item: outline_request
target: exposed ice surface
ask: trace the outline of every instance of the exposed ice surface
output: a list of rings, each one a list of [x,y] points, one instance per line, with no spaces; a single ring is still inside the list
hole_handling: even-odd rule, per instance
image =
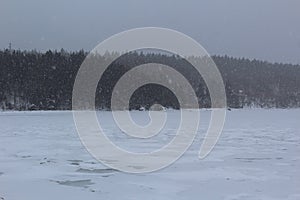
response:
[[[212,152],[203,160],[198,160],[198,154],[207,126],[211,111],[205,110],[201,111],[201,124],[198,135],[190,149],[177,162],[166,168],[153,173],[139,174],[128,174],[106,167],[94,159],[82,145],[76,131],[71,112],[66,111],[40,112],[0,112],[0,199],[11,200],[51,200],[70,199],[74,200],[91,199],[147,199],[193,199],[216,200],[222,199],[229,200],[279,200],[300,200],[300,109],[282,110],[271,110],[255,109],[253,110],[235,110],[228,112],[225,127],[220,139]],[[108,136],[114,143],[122,148],[138,152],[146,152],[160,147],[169,142],[175,134],[179,119],[179,111],[168,110],[168,120],[166,126],[160,134],[150,139],[132,139],[120,131],[113,122],[109,111],[98,112],[99,120]],[[146,112],[132,111],[132,116],[139,124],[146,124],[149,120]]]

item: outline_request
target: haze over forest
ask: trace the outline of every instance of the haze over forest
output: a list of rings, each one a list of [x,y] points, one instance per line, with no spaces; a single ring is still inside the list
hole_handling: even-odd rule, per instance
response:
[[[70,51],[76,51],[82,49],[89,51],[100,42],[114,34],[133,28],[151,26],[169,28],[185,33],[196,40],[212,55],[227,55],[239,58],[242,57],[276,62],[300,64],[300,28],[299,24],[300,18],[300,0],[254,0],[248,1],[230,0],[226,1],[206,0],[190,0],[186,1],[174,0],[167,0],[163,1],[157,0],[150,1],[130,0],[126,1],[108,0],[89,0],[85,1],[73,0],[54,0],[50,1],[42,0],[29,0],[25,1],[11,0],[1,0],[0,5],[0,24],[1,30],[0,49],[8,48],[10,42],[14,49],[29,50],[35,49],[44,52],[48,50],[59,50],[63,48]]]

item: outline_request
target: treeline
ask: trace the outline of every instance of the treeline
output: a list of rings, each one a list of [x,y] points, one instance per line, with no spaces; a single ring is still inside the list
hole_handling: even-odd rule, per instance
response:
[[[72,106],[72,94],[73,86],[78,69],[88,54],[82,50],[77,52],[55,51],[48,51],[45,53],[34,51],[29,51],[9,50],[0,50],[0,109],[5,110],[69,110]],[[228,107],[235,108],[251,107],[274,108],[285,108],[300,107],[300,66],[296,65],[264,62],[256,60],[243,59],[238,59],[225,56],[214,56],[212,57],[220,71],[224,81],[226,91]],[[111,64],[100,79],[97,90],[95,102],[98,109],[110,109],[110,101],[113,88],[122,75],[134,67],[142,64],[151,63],[158,63],[167,65],[172,67],[181,73],[189,80],[197,95],[200,107],[210,108],[210,103],[209,92],[202,78],[185,59],[172,55],[160,53],[154,53],[130,52],[120,57]],[[166,107],[178,109],[179,105],[177,100],[173,93],[168,89],[162,86],[154,84],[150,84],[142,87],[135,91],[130,101],[130,109],[139,109],[143,107],[147,110],[152,104],[159,103]],[[97,63],[107,63],[111,55],[109,52],[104,55],[94,55],[94,58]],[[203,58],[194,58],[200,60]]]

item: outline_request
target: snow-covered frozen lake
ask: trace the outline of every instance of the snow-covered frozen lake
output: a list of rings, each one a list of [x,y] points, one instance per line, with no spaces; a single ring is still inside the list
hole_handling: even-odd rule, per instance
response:
[[[176,162],[170,166],[157,172],[142,174],[129,174],[110,169],[95,160],[82,145],[78,137],[72,117],[72,112],[67,111],[39,112],[0,112],[0,196],[7,200],[51,200],[70,199],[74,200],[91,199],[144,199],[177,199],[232,200],[236,199],[255,200],[300,200],[300,109],[282,110],[271,110],[255,109],[253,110],[235,110],[228,112],[225,127],[220,139],[212,152],[203,160],[198,160],[198,153],[208,122],[210,111],[201,111],[201,125],[197,138],[187,152]],[[157,148],[169,141],[174,136],[179,114],[179,111],[168,111],[168,121],[162,133],[149,140],[138,140],[125,137],[112,121],[110,112],[98,112],[100,122],[104,123],[104,128],[108,135],[115,143],[123,148],[142,152]],[[147,121],[147,113],[135,111],[131,114],[140,123]]]

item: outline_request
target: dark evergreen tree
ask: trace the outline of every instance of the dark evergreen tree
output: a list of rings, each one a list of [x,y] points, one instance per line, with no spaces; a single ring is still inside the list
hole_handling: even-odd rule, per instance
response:
[[[42,53],[35,51],[23,51],[7,49],[0,51],[0,109],[5,110],[56,110],[71,109],[72,91],[74,82],[77,72],[87,53],[82,50],[77,52],[68,52],[64,50],[56,51],[49,51]],[[237,59],[226,56],[214,56],[212,57],[219,69],[223,78],[225,85],[228,104],[228,107],[237,108],[248,107],[283,108],[300,107],[300,65],[272,63],[255,60],[251,60],[243,58]],[[143,52],[130,52],[120,57],[112,63],[101,78],[98,85],[95,102],[98,109],[110,109],[110,101],[113,88],[120,78],[129,70],[138,65],[149,63],[158,63],[170,66],[179,72],[189,80],[197,95],[200,107],[210,108],[210,99],[208,90],[202,78],[192,66],[184,59],[177,56],[162,52],[156,53],[149,51]],[[149,109],[153,103],[159,103],[167,107],[178,109],[179,107],[178,101],[173,93],[167,88],[153,84],[148,84],[138,89],[131,98],[130,103],[130,109],[138,109],[142,107]],[[112,54],[107,52],[105,56],[97,55],[93,55],[92,58],[96,63],[107,63]],[[205,59],[203,58],[192,58],[195,59]]]

